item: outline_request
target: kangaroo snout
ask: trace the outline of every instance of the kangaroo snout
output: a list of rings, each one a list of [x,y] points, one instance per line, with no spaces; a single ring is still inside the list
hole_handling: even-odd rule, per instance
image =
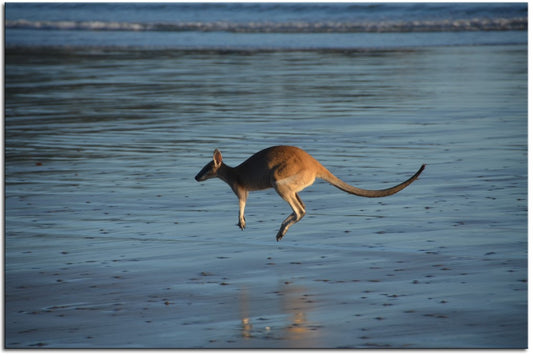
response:
[[[198,182],[201,182],[206,180],[210,177],[202,171],[200,172],[195,176],[195,180]]]

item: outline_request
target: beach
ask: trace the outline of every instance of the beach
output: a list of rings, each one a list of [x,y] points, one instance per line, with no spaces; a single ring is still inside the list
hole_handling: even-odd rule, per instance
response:
[[[409,37],[408,44],[431,35],[450,45],[342,46],[335,48],[233,46],[201,48],[10,45],[9,31],[5,61],[5,348],[155,348],[267,348],[358,348],[399,349],[468,348],[527,349],[527,47],[520,32],[476,33],[475,45],[445,40],[451,33],[389,34]],[[234,167],[262,148],[281,144],[301,147],[348,184],[367,189],[384,189],[406,180],[423,164],[428,165],[417,181],[395,196],[373,199],[351,196],[320,180],[300,194],[308,213],[277,243],[274,235],[291,209],[272,189],[251,193],[246,208],[246,230],[237,228],[238,199],[222,180],[194,181],[194,177],[219,148],[226,164]],[[217,36],[221,33],[179,32],[179,36]],[[298,40],[302,33],[283,38],[285,45]],[[234,43],[254,42],[250,32]]]
[[[6,301],[10,307],[8,317],[8,347],[79,348],[325,348],[445,348],[452,344],[456,347],[514,347],[523,342],[523,337],[515,333],[525,324],[525,315],[519,306],[509,304],[519,299],[525,288],[520,262],[503,260],[494,247],[476,256],[450,258],[438,248],[410,253],[385,251],[370,247],[357,249],[315,248],[284,241],[278,245],[243,241],[209,242],[183,239],[162,241],[130,240],[118,243],[97,237],[40,246],[34,249],[17,249],[11,255],[18,255],[17,266],[35,266],[35,255],[43,263],[42,255],[48,255],[47,269],[14,268],[17,280],[7,279],[9,287]]]

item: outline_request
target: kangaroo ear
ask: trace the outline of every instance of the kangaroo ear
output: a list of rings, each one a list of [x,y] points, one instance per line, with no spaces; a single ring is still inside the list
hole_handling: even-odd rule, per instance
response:
[[[213,160],[216,166],[220,166],[222,162],[222,156],[221,152],[217,149],[215,149],[213,156]]]

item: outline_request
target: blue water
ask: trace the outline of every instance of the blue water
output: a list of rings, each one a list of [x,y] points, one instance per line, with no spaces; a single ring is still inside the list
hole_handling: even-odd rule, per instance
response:
[[[248,49],[365,48],[388,47],[405,47],[439,45],[525,43],[527,24],[527,3],[507,4],[502,3],[482,4],[309,4],[230,4],[107,4],[60,3],[56,4],[6,4],[6,46],[66,46],[195,49],[215,48]],[[418,36],[405,36],[414,33]]]

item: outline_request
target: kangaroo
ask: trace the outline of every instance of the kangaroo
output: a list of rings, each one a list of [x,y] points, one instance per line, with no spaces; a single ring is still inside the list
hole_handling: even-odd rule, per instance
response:
[[[300,221],[306,213],[305,206],[297,193],[314,183],[316,178],[320,178],[345,192],[359,196],[372,198],[388,196],[397,193],[415,181],[424,169],[425,164],[409,179],[391,188],[380,190],[367,190],[354,187],[339,179],[309,154],[300,148],[289,146],[274,146],[257,152],[237,167],[230,167],[223,163],[221,151],[215,149],[212,160],[202,168],[195,178],[199,182],[218,177],[229,185],[239,200],[239,210],[237,226],[244,230],[246,223],[244,215],[244,211],[249,191],[263,190],[272,187],[289,204],[293,211],[282,223],[275,240],[280,241],[292,225]]]

